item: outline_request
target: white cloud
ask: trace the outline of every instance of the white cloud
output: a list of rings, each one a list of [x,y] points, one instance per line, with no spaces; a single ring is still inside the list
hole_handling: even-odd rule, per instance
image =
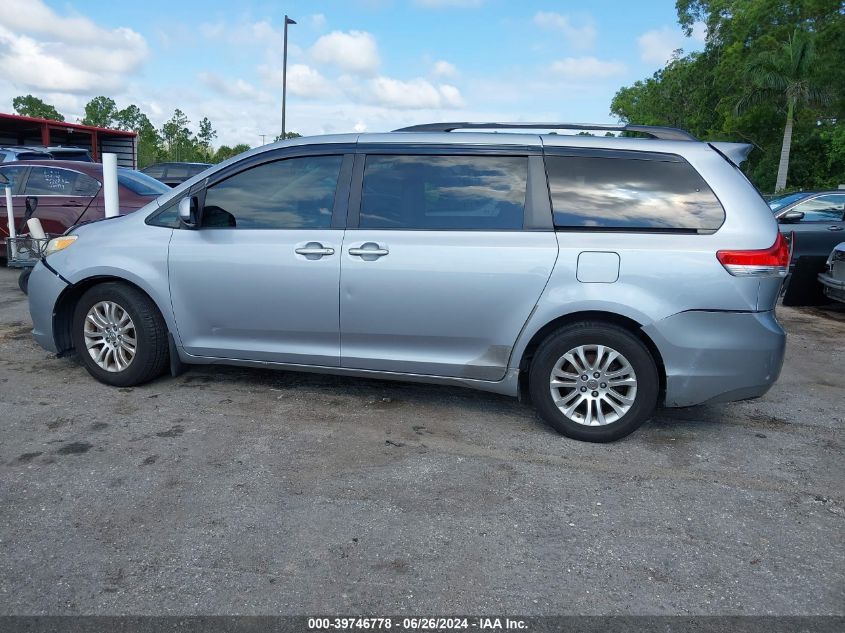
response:
[[[688,39],[676,28],[665,26],[659,29],[655,29],[645,32],[637,38],[641,58],[645,63],[663,65],[670,60],[675,50],[682,48]],[[706,41],[707,29],[704,23],[698,22],[693,25],[691,39],[695,42],[702,44]]]
[[[83,16],[68,17],[57,14],[40,0],[4,0],[3,9],[0,13],[0,77],[18,85],[37,90],[83,93],[94,91],[115,90],[125,85],[127,76],[137,70],[148,56],[146,40],[139,34],[128,28],[105,29]]]
[[[432,67],[432,74],[436,76],[453,78],[459,76],[459,71],[455,65],[445,60],[439,60],[434,63]]]
[[[369,32],[353,31],[348,32],[334,31],[319,38],[310,49],[311,57],[318,63],[333,65],[343,70],[357,74],[368,75],[374,74],[380,65],[380,59],[375,38]]]
[[[364,96],[369,100],[382,106],[403,109],[438,108],[459,108],[465,105],[459,90],[454,86],[443,84],[436,86],[422,78],[417,78],[407,81],[381,76],[368,82],[369,94]]]
[[[231,80],[226,79],[212,72],[203,72],[198,74],[198,80],[216,93],[229,97],[237,99],[256,100],[266,102],[270,100],[270,96],[257,88],[248,82],[240,78]]]
[[[551,69],[554,73],[568,79],[588,79],[592,78],[601,79],[619,74],[625,72],[625,65],[617,61],[606,61],[600,60],[594,57],[568,57],[563,59],[553,62]]]
[[[553,30],[562,33],[570,45],[576,48],[583,49],[593,48],[597,34],[595,26],[589,21],[580,26],[574,26],[571,16],[552,12],[539,11],[534,16],[533,20],[536,25],[542,28]]]
[[[414,3],[418,6],[424,8],[478,8],[483,4],[484,0],[415,0]]]
[[[288,90],[294,95],[305,98],[315,98],[326,97],[334,95],[336,91],[328,80],[324,77],[316,70],[304,64],[294,64],[288,70]]]

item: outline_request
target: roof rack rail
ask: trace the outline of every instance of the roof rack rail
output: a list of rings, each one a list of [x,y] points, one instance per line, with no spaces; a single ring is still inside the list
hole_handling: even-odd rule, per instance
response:
[[[446,122],[415,125],[394,130],[394,132],[451,132],[456,130],[475,129],[560,129],[635,132],[647,134],[657,139],[671,140],[697,141],[694,136],[683,130],[676,128],[656,126],[621,124],[591,124],[569,123],[517,122],[512,123],[494,122],[485,123],[473,122]]]

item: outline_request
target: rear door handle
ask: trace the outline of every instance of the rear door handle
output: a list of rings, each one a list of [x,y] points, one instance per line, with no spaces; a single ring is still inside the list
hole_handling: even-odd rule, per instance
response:
[[[828,227],[829,232],[830,231],[842,231],[844,227],[836,225],[832,225]]]
[[[74,200],[70,200],[65,202],[62,206],[69,207],[80,207],[85,206],[84,204],[78,201]]]
[[[332,247],[326,247],[318,242],[309,242],[303,246],[295,249],[295,253],[304,256],[310,260],[320,259],[324,256],[334,255],[335,251]]]
[[[370,261],[389,254],[389,250],[380,246],[379,244],[372,242],[367,242],[358,247],[349,248],[348,253],[353,256],[358,256]]]

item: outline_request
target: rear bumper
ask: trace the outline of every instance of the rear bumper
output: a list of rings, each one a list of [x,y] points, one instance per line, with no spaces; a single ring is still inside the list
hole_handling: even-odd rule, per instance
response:
[[[837,279],[827,274],[823,273],[818,275],[818,281],[822,284],[824,293],[827,297],[841,302],[845,302],[845,281]]]
[[[674,315],[643,328],[655,343],[662,357],[666,373],[665,406],[680,407],[712,402],[725,402],[758,397],[766,393],[779,376],[784,358],[786,335],[776,319],[773,311],[761,312],[723,312],[689,311]]]
[[[33,269],[28,282],[28,289],[29,309],[33,324],[32,333],[37,343],[50,352],[57,353],[58,349],[56,344],[54,330],[54,317],[56,302],[63,291],[67,288],[68,284],[52,271],[45,266],[40,260]]]

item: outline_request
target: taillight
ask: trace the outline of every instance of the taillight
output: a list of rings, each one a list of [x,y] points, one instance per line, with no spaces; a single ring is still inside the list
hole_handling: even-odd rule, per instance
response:
[[[760,277],[777,276],[783,277],[787,274],[790,260],[790,249],[787,241],[779,231],[775,242],[771,248],[760,250],[719,250],[716,255],[719,261],[731,275]]]

